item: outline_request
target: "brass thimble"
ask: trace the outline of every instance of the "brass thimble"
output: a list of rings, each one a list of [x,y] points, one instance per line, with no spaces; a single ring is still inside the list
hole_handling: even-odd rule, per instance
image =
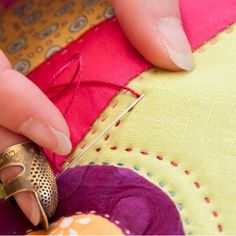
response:
[[[9,182],[3,185],[3,189],[5,200],[11,197],[17,193],[22,192],[29,191],[33,193],[39,205],[41,213],[41,222],[46,230],[49,228],[48,218],[52,217],[54,214],[57,206],[58,200],[58,195],[56,181],[52,171],[46,158],[42,153],[37,145],[31,142],[26,142],[28,143],[23,143],[12,146],[3,151],[0,155],[0,170],[7,167],[14,166],[22,166],[22,172]]]

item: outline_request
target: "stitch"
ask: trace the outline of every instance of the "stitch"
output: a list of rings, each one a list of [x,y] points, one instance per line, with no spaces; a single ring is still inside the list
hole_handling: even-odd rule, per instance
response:
[[[117,163],[118,166],[124,166],[124,163],[119,163],[121,162]]]
[[[186,175],[190,175],[191,172],[188,170],[186,170],[184,171]]]
[[[181,211],[185,208],[184,207],[183,203],[179,203],[177,204],[180,211]]]
[[[79,211],[74,214],[78,215],[81,215],[82,213],[83,212]]]
[[[113,221],[115,222],[115,224],[119,225],[120,223],[121,222],[117,220]]]
[[[128,235],[132,233],[128,230],[125,230],[125,233]]]
[[[127,147],[129,148],[125,148],[125,151],[130,152],[133,150],[132,147]]]
[[[148,155],[150,154],[146,151],[141,151],[139,152],[143,155]]]
[[[92,136],[93,135],[97,132],[97,129],[93,129],[91,132]]]
[[[178,163],[174,161],[169,162],[171,163],[171,165],[175,166],[173,167],[178,167]]]
[[[110,218],[110,215],[109,214],[105,214],[104,217],[106,218]]]
[[[175,195],[177,194],[173,191],[169,191],[169,194],[173,197],[177,196]]]
[[[68,49],[63,49],[61,52],[61,54],[62,56],[66,54],[67,52],[68,54]]]
[[[163,157],[161,156],[157,156],[155,157],[159,160],[163,160]]]
[[[141,75],[138,79],[139,82],[140,80],[140,82],[145,78],[142,76]]]
[[[84,41],[84,39],[81,39],[77,42],[79,43],[83,43]]]
[[[110,135],[108,133],[104,138],[105,142],[106,141],[109,139]]]
[[[120,125],[121,121],[119,119],[115,125],[115,127],[118,127]]]
[[[113,109],[117,106],[118,102],[119,101],[115,101],[113,105],[111,106]]]
[[[133,168],[138,171],[139,169],[140,171],[140,167],[136,165],[134,165]]]
[[[102,162],[103,165],[109,165],[109,163],[107,162]]]
[[[223,228],[221,224],[219,224],[218,227],[218,231],[221,232],[223,231]]]
[[[88,143],[85,143],[79,148],[84,149],[87,144]]]
[[[212,45],[215,45],[218,41],[218,39],[217,38],[213,38],[212,41],[211,39],[209,43]]]
[[[107,118],[107,116],[105,116],[101,118],[101,121],[104,122]]]
[[[151,172],[147,172],[147,176],[149,177],[153,177],[153,173]]]
[[[99,148],[96,148],[96,152],[100,152],[101,150],[100,146]]]
[[[95,165],[95,162],[89,162],[89,165]]]
[[[210,202],[210,198],[208,197],[206,197],[204,198],[205,202],[209,204]]]
[[[88,213],[95,214],[96,214],[96,211],[93,210]]]
[[[161,182],[159,182],[159,186],[162,187],[166,186],[165,185],[165,183]]]
[[[194,182],[195,186],[199,189],[201,186],[199,182]]]
[[[170,164],[175,167],[178,167],[178,163],[174,161],[171,161]],[[210,203],[210,199],[209,197],[205,197],[204,200],[208,205]],[[134,170],[139,171],[140,169],[140,167],[136,165],[134,165],[133,168]],[[186,175],[190,175],[191,173],[191,171],[190,170],[185,170],[184,172]],[[177,194],[175,192],[171,191],[169,192],[172,197],[173,197]],[[194,182],[194,183],[197,188],[201,186],[199,182]],[[165,185],[163,182],[159,182],[159,186],[162,187],[166,186]],[[159,160],[163,160],[163,157],[158,155],[158,156],[155,157]],[[109,149],[113,150],[117,150],[117,146],[114,146]],[[223,232],[223,228],[220,224],[220,228]],[[132,150],[128,149],[128,151],[132,151],[133,149],[131,148]],[[127,151],[127,147],[126,149],[123,150]],[[218,229],[219,231],[219,227],[218,225]],[[119,124],[121,123],[119,122],[118,122]],[[181,209],[181,206],[180,207]]]
[[[188,226],[190,223],[189,219],[187,218],[186,217],[185,222]]]
[[[212,213],[214,217],[218,217],[219,215],[217,211],[213,211]]]

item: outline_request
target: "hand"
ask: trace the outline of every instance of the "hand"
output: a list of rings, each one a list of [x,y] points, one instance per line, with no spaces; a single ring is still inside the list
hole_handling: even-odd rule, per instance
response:
[[[145,58],[157,67],[175,71],[184,70],[191,71],[194,67],[194,62],[190,46],[188,40],[182,27],[179,9],[179,0],[111,0],[116,13],[116,15],[126,35],[130,41]]]
[[[0,50],[0,109],[1,113],[0,118],[0,152],[10,146],[24,141],[28,138],[39,145],[59,154],[68,154],[71,150],[71,144],[69,138],[69,131],[66,122],[59,111],[37,87],[21,74],[11,69],[10,63]],[[186,36],[181,25],[178,2],[178,0],[112,0],[118,19],[124,31],[131,42],[140,52],[145,58],[156,66],[170,70],[176,71],[181,70],[193,70],[194,64],[191,50]],[[36,226],[40,220],[40,213],[36,201],[31,193],[25,192],[14,195],[15,199],[29,220]],[[4,184],[13,178],[22,171],[20,167],[11,167],[0,171],[0,178]]]
[[[59,111],[43,93],[29,80],[19,73],[11,69],[11,65],[3,53],[0,50],[0,109],[1,113],[0,118],[0,152],[10,146],[26,141],[27,138],[33,141],[39,145],[48,149],[55,153],[64,155],[69,153],[71,150],[71,144],[69,138],[69,130],[63,117]],[[40,218],[40,211],[32,193],[26,192],[19,193],[14,196],[17,202],[29,220],[35,225],[39,224]],[[3,183],[6,183],[17,175],[22,171],[21,167],[9,167],[0,171],[0,178]]]

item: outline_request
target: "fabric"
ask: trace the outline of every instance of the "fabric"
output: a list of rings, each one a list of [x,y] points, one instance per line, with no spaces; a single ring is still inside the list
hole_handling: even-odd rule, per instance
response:
[[[65,1],[31,0],[33,1],[25,0],[16,1],[2,0],[0,2],[9,7],[3,11],[0,17],[0,47],[6,54],[9,58],[15,69],[25,74],[34,69],[56,52],[59,51],[75,40],[85,32],[95,25],[107,19],[111,18],[114,14],[112,9],[106,0],[97,1],[85,0],[74,1],[70,0]],[[17,2],[17,4],[12,4],[13,2]]]
[[[106,219],[107,215],[103,217],[92,214],[85,214],[77,213],[76,215],[68,217],[63,217],[61,218],[52,225],[48,233],[46,234],[51,235],[123,235],[122,231],[118,228],[116,224],[111,223],[110,221]],[[29,229],[27,234],[30,235],[43,235],[46,233],[43,231],[31,231],[31,229]]]
[[[236,207],[236,177],[235,173],[236,165],[236,151],[235,147],[236,139],[236,82],[235,78],[236,70],[235,62],[236,54],[236,24],[200,48],[194,53],[197,67],[193,72],[172,73],[153,69],[143,73],[127,85],[140,93],[147,94],[140,103],[115,126],[111,129],[91,148],[77,161],[76,166],[92,164],[103,165],[107,164],[119,167],[128,167],[162,189],[171,199],[178,209],[184,229],[185,234],[192,234],[227,235],[236,233],[235,219]],[[76,149],[74,156],[84,148],[85,144],[89,143],[136,99],[121,91],[100,116],[83,140]]]
[[[74,146],[82,139],[100,113],[104,110],[107,105],[115,95],[118,90],[102,84],[88,84],[84,86],[79,82],[90,81],[113,83],[122,86],[126,85],[132,78],[151,67],[134,49],[127,40],[115,19],[111,19],[103,23],[89,31],[78,40],[68,46],[66,50],[56,55],[29,74],[29,78],[39,86],[49,96],[62,112],[67,120],[71,131],[71,139]],[[225,26],[235,20],[236,16],[236,1],[230,1],[225,4],[230,13],[220,21],[212,27],[213,19],[218,19],[218,15],[223,8],[220,8],[218,4],[214,4],[210,1],[212,8],[216,7],[217,10],[208,12],[204,11],[205,4],[202,2],[195,4],[195,1],[183,1],[181,4],[184,18],[183,21],[187,31],[190,36],[190,40],[193,48],[203,43],[202,39],[208,40],[209,37],[214,35]],[[52,76],[57,73],[75,54],[79,54],[79,59],[70,65],[69,69],[65,70],[55,81]],[[65,87],[68,83],[73,86],[68,90],[59,90],[55,95],[55,100],[48,91],[49,88],[57,85]],[[192,18],[192,7],[195,6],[195,11],[200,12],[199,17]],[[73,82],[73,74],[79,63],[79,72]],[[64,160],[64,158],[56,157],[57,168]],[[46,74],[48,79],[42,79]],[[212,21],[207,21],[210,16]],[[206,27],[212,29],[206,31]],[[63,96],[59,95],[63,93]]]
[[[235,234],[236,230],[234,222],[235,208],[235,167],[235,123],[236,119],[235,102],[235,58],[236,54],[235,41],[235,26],[231,27],[196,51],[195,56],[197,67],[193,73],[171,73],[153,69],[145,72],[150,66],[132,47],[125,38],[115,19],[103,23],[89,31],[79,39],[49,59],[30,74],[30,78],[41,87],[63,112],[69,123],[74,146],[86,135],[75,151],[75,154],[79,152],[129,105],[136,99],[126,91],[122,91],[112,101],[108,108],[107,105],[121,87],[127,84],[139,93],[145,92],[146,96],[124,119],[120,121],[92,148],[77,161],[76,167],[60,180],[63,184],[59,186],[61,199],[52,232],[61,232],[61,223],[77,220],[76,207],[83,209],[83,216],[88,214],[86,207],[91,209],[95,207],[101,215],[98,220],[105,217],[104,213],[109,212],[109,224],[114,226],[112,218],[119,215],[119,227],[126,235],[135,232],[169,233],[172,229],[177,234]],[[206,41],[235,20],[235,1],[185,1],[180,2],[185,27],[193,49]],[[1,230],[5,232],[20,233],[33,228],[16,207],[0,201],[0,214]],[[121,205],[112,203],[112,199],[127,198],[126,192],[116,190],[117,186],[130,192],[135,204],[131,207],[129,201],[124,201]],[[152,209],[157,205],[158,200],[162,200],[164,206],[171,210],[165,219],[161,220],[157,217],[168,214],[163,206],[151,214],[150,204],[153,200]],[[26,59],[27,48],[22,49],[11,57],[15,62]],[[17,67],[21,71],[27,73],[45,60],[43,53],[40,60],[32,59],[36,63],[25,71],[24,66]],[[90,5],[100,8],[99,1],[85,1]],[[150,201],[145,205],[141,200],[144,192]],[[0,35],[0,44],[4,43],[5,28]],[[103,182],[100,187],[88,188],[99,181]],[[135,205],[140,205],[142,209],[140,215],[132,213],[139,209]],[[100,84],[83,84],[94,79]],[[56,164],[61,164],[65,159],[57,157]],[[152,225],[154,215],[160,226]],[[85,168],[89,168],[84,177],[80,175]],[[147,217],[147,224],[143,226],[142,218]],[[72,234],[79,233],[79,229],[73,229]],[[109,86],[115,81],[119,87]],[[73,180],[80,179],[71,185],[70,176]],[[90,184],[83,189],[83,181]],[[107,188],[115,190],[111,195]],[[106,108],[94,124],[95,119]],[[68,33],[67,24],[64,36]],[[122,177],[129,180],[129,185]],[[137,185],[137,178],[142,185]],[[127,211],[127,206],[134,211]],[[68,197],[71,191],[75,194]],[[111,58],[104,64],[106,58]],[[46,43],[42,40],[36,42]],[[57,37],[54,42],[59,42]],[[81,35],[82,29],[77,36]]]
[[[63,178],[59,178],[58,182],[59,196],[59,204],[54,219],[60,219],[65,216],[72,216],[79,212],[86,214],[92,213],[106,218],[118,225],[122,230],[124,234],[140,235],[147,234],[159,235],[166,234],[171,235],[175,234],[180,235],[184,233],[179,214],[175,206],[169,197],[159,188],[149,182],[131,170],[123,168],[117,168],[110,166],[87,166],[89,167],[75,168],[70,170]],[[9,215],[6,207],[4,213],[4,220],[5,224],[1,227],[1,234],[10,234],[13,230],[22,234],[30,229],[23,219],[17,220],[18,215],[15,216]],[[8,222],[12,221],[17,222],[10,228]],[[60,231],[59,226],[56,232]],[[47,234],[51,234],[50,230]],[[79,227],[77,233],[79,233]]]

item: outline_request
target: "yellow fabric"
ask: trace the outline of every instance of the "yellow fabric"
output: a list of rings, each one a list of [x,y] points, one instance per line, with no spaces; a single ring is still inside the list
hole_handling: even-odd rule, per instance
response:
[[[46,60],[50,56],[57,51],[65,47],[70,43],[75,40],[90,28],[104,20],[113,16],[113,12],[112,9],[106,0],[94,1],[89,0],[77,1],[65,1],[31,0],[22,0],[16,4],[1,13],[1,6],[0,9],[0,47],[6,54],[9,58],[15,69],[25,74],[29,72]]]
[[[153,69],[144,73],[128,85],[137,91],[146,95],[136,108],[124,118],[118,126],[114,127],[77,161],[77,165],[96,164],[109,164],[131,168],[164,190],[173,201],[178,209],[183,223],[185,232],[189,234],[236,234],[235,216],[236,212],[236,132],[236,67],[235,63],[236,53],[236,30],[234,25],[195,52],[196,68],[193,72],[172,73]],[[112,102],[95,123],[90,131],[76,149],[75,154],[79,152],[84,145],[88,143],[115,119],[135,99],[129,94],[121,92]]]

